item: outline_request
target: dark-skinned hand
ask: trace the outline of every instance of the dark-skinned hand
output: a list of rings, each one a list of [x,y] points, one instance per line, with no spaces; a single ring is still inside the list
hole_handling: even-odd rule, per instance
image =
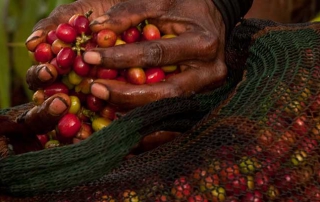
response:
[[[94,13],[90,16],[91,24],[91,29],[95,32],[108,28],[119,34],[147,19],[151,23],[156,25],[163,34],[176,34],[176,38],[142,42],[101,49],[95,49],[84,53],[84,60],[88,63],[109,68],[122,69],[134,66],[147,67],[162,66],[176,64],[180,66],[182,72],[162,82],[148,85],[134,85],[113,80],[96,80],[91,87],[92,94],[117,106],[125,108],[132,108],[165,98],[177,96],[187,96],[222,85],[226,79],[227,71],[224,61],[225,31],[223,20],[219,12],[211,0],[161,0],[156,2],[144,0],[78,0],[73,3],[58,7],[46,18],[37,23],[31,35],[27,40],[26,45],[29,50],[33,51],[39,43],[45,41],[46,34],[62,23],[67,22],[70,17],[75,14],[82,14],[92,9]],[[52,72],[50,68],[43,64],[32,66],[27,73],[27,82],[31,90],[36,90],[52,84],[57,78],[56,73]],[[29,110],[29,117],[40,117],[35,110]],[[58,117],[47,116],[46,120],[51,118],[56,121],[47,121],[55,125]],[[28,119],[36,122],[35,118]],[[46,107],[40,109],[46,111]]]
[[[0,115],[0,159],[8,155],[9,151],[8,144],[12,145],[14,153],[17,154],[24,153],[30,151],[34,151],[42,149],[42,147],[36,136],[36,135],[48,132],[54,129],[54,128],[63,115],[67,113],[70,105],[70,100],[68,96],[64,94],[57,94],[44,101],[41,105],[37,106],[31,103],[26,104],[15,108],[10,109],[5,115]]]
[[[177,64],[181,67],[182,72],[171,77],[163,82],[145,85],[135,85],[113,80],[96,80],[91,87],[92,94],[120,107],[131,108],[165,98],[179,96],[187,96],[223,85],[226,78],[227,70],[224,61],[225,31],[223,20],[219,12],[211,0],[161,0],[157,1],[141,0],[79,0],[73,3],[56,8],[48,18],[42,20],[35,26],[33,34],[29,37],[26,43],[28,49],[32,51],[41,42],[45,40],[46,33],[54,28],[59,24],[67,21],[73,14],[86,12],[92,8],[93,13],[90,17],[91,23],[91,29],[95,32],[108,28],[119,34],[147,19],[151,23],[155,25],[165,34],[176,34],[175,38],[150,41],[146,41],[107,48],[94,49],[83,54],[84,60],[88,63],[109,68],[122,69],[135,66],[144,67],[151,67]],[[50,69],[45,67],[39,72],[39,66],[32,66],[27,73],[27,81],[31,89],[35,90],[50,84],[57,78],[50,73]]]

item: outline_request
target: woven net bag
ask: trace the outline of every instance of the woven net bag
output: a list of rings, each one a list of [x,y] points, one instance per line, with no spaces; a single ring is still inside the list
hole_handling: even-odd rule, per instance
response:
[[[320,24],[316,23],[285,25],[272,22],[251,19],[242,21],[234,30],[227,46],[227,64],[229,69],[228,82],[223,86],[211,92],[197,94],[187,98],[173,98],[161,100],[136,109],[85,140],[77,144],[17,155],[11,155],[0,160],[0,197],[0,201],[57,201],[61,202],[82,201],[105,202],[174,201],[203,202],[208,201],[219,202],[242,201],[279,201],[284,202],[320,201],[320,56]],[[176,139],[153,150],[136,156],[127,160],[123,160],[133,147],[146,135],[159,130],[182,132]],[[2,110],[4,115],[15,109]]]

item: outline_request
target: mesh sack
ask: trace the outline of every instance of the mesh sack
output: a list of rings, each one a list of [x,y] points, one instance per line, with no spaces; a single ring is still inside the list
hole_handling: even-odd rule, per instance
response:
[[[227,64],[229,68],[228,82],[223,86],[209,93],[199,94],[186,98],[172,98],[159,101],[134,110],[125,116],[115,121],[108,127],[96,133],[88,139],[78,144],[7,157],[0,161],[0,191],[5,194],[0,201],[93,201],[97,202],[182,201],[320,201],[320,164],[319,160],[320,122],[320,23],[287,25],[251,19],[243,21],[233,32],[227,47]],[[169,130],[183,132],[176,139],[153,150],[124,161],[123,157],[146,135],[156,130]]]

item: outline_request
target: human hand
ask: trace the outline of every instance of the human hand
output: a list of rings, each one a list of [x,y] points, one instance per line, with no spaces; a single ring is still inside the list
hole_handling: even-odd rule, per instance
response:
[[[26,40],[26,46],[29,51],[34,51],[37,45],[45,41],[46,35],[50,30],[54,30],[59,24],[67,22],[72,15],[77,14],[83,14],[87,12],[92,9],[94,12],[90,15],[89,19],[91,20],[100,16],[113,5],[120,0],[116,1],[106,0],[107,1],[97,0],[79,0],[72,3],[64,5],[59,6],[52,11],[48,17],[41,20],[34,26],[32,33]]]
[[[101,49],[95,49],[84,53],[84,59],[88,63],[109,68],[123,69],[131,66],[150,67],[177,64],[181,67],[182,72],[162,82],[145,85],[135,85],[113,80],[96,80],[91,87],[92,94],[120,107],[132,108],[138,106],[164,98],[178,96],[186,96],[222,85],[226,79],[227,69],[224,62],[225,30],[222,18],[218,10],[210,0],[192,1],[188,0],[178,1],[164,0],[154,3],[145,0],[133,1],[129,0],[121,2],[114,1],[114,6],[108,1],[104,1],[99,5],[98,12],[94,9],[95,16],[100,15],[104,10],[108,10],[106,14],[94,20],[91,24],[92,30],[96,32],[108,28],[119,34],[132,26],[135,26],[146,19],[157,26],[163,34],[176,34],[176,38],[142,42]],[[73,14],[86,11],[99,1],[89,1],[81,0],[74,3],[57,9],[46,19],[37,24],[36,29],[45,30],[50,29]],[[52,83],[54,79],[45,80],[46,75],[37,75],[37,71],[28,71],[29,85],[36,89],[45,83]],[[32,50],[35,41],[40,41],[36,39],[27,42],[27,47]]]
[[[144,0],[138,1],[128,1],[118,4],[113,7],[104,15],[94,20],[91,24],[91,29],[96,32],[107,28],[112,30],[119,34],[131,27],[137,25],[144,20],[148,19],[149,22],[157,26],[163,34],[174,34],[178,36],[174,38],[151,41],[144,41],[139,43],[129,44],[102,49],[96,49],[84,53],[84,60],[91,64],[104,66],[110,68],[122,69],[131,66],[149,67],[162,66],[173,64],[177,64],[181,67],[182,72],[170,78],[163,82],[145,85],[134,85],[112,80],[96,80],[91,87],[92,94],[113,104],[122,107],[135,107],[164,98],[178,96],[187,96],[201,91],[205,89],[212,88],[222,85],[226,78],[227,69],[224,63],[224,57],[225,33],[223,21],[219,12],[211,1],[203,0],[197,2],[188,0],[180,1],[174,1],[164,0],[154,3]]]
[[[39,150],[43,148],[42,147],[36,136],[38,134],[45,133],[51,131],[57,124],[63,115],[67,113],[70,105],[70,100],[68,96],[64,94],[57,94],[44,101],[40,106],[35,106],[31,103],[11,109],[6,115],[0,115],[0,159],[8,154],[7,146],[10,144],[13,146],[13,149],[16,154],[23,153],[29,151]]]

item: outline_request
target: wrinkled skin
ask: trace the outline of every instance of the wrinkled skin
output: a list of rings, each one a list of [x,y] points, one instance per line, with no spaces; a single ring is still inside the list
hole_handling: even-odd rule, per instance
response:
[[[132,26],[136,26],[145,19],[154,24],[165,34],[175,34],[179,36],[169,40],[148,41],[103,49],[97,49],[84,53],[84,60],[90,64],[101,65],[110,68],[122,69],[131,66],[153,67],[174,64],[179,64],[185,71],[168,79],[167,81],[149,85],[134,85],[117,81],[103,80],[96,80],[92,86],[91,93],[100,98],[120,107],[131,108],[164,98],[178,96],[187,96],[207,88],[213,88],[222,85],[226,79],[227,69],[224,63],[224,42],[225,38],[224,25],[220,14],[211,0],[202,0],[198,1],[188,0],[163,0],[154,2],[146,0],[132,1],[103,1],[81,0],[72,4],[59,7],[48,18],[41,21],[35,26],[35,34],[43,33],[39,38],[29,37],[26,44],[29,50],[33,50],[36,44],[43,40],[46,32],[76,13],[84,13],[93,7],[94,13],[90,20],[94,19],[91,24],[91,29],[96,32],[106,28],[112,29],[119,34]],[[27,73],[27,81],[32,90],[54,82],[53,78],[44,83],[44,76],[33,70],[38,67],[32,66]]]

